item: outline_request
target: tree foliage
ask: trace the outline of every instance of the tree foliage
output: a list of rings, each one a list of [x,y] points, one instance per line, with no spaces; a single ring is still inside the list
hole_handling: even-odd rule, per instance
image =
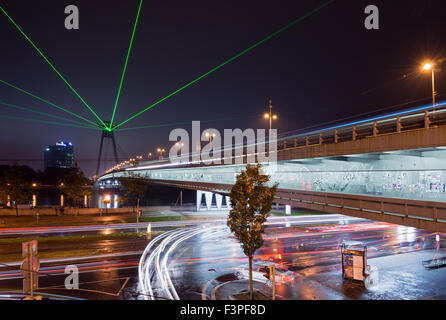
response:
[[[261,173],[261,164],[253,165],[248,164],[245,169],[237,176],[236,182],[232,188],[230,193],[232,208],[228,217],[227,224],[232,232],[239,241],[245,255],[249,257],[250,281],[250,296],[252,299],[252,258],[256,250],[262,247],[263,243],[262,233],[264,233],[265,223],[270,212],[278,184],[269,188],[268,184],[270,177]]]
[[[141,177],[137,175],[131,175],[133,176],[120,178],[121,185],[124,191],[123,200],[128,201],[134,201],[143,198],[149,186],[149,180]]]
[[[16,210],[16,214],[18,217],[18,204],[24,204],[30,201],[32,196],[32,183],[29,178],[26,171],[22,170],[22,168],[16,164],[5,169],[0,177],[0,195],[3,202],[6,202],[9,195],[10,201],[14,203],[14,206]]]
[[[81,206],[84,196],[91,196],[91,190],[87,187],[92,182],[87,178],[86,178],[81,170],[76,166],[75,168],[71,168],[63,178],[62,182],[59,187],[59,188],[64,194],[68,201],[70,201],[73,206]]]

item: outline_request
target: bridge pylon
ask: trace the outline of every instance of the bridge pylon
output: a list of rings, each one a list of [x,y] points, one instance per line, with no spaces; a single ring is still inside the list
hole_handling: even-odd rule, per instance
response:
[[[99,125],[102,130],[101,138],[100,143],[98,158],[96,172],[96,177],[100,176],[99,175],[99,171],[101,162],[104,139],[110,139],[112,142],[113,151],[115,160],[115,164],[119,163],[118,159],[116,143],[115,139],[114,132],[113,130],[109,129],[110,122],[109,121],[105,121],[105,126],[102,124]]]

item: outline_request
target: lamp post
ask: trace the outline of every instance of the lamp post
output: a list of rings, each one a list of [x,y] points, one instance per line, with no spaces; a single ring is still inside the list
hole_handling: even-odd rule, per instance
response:
[[[274,114],[273,116],[272,111],[272,102],[270,99],[269,104],[269,113],[265,113],[264,116],[265,119],[269,119],[269,128],[271,131],[272,127],[272,120],[276,120],[278,118],[277,115]]]
[[[180,152],[181,150],[181,149],[184,145],[184,143],[177,142],[175,144],[178,148]]]
[[[206,137],[208,137],[210,143],[211,141],[212,143],[212,139],[217,135],[214,133],[212,133],[212,134],[208,132],[205,133]]]
[[[157,152],[160,153],[160,157],[159,160],[163,160],[163,155],[162,155],[165,151],[165,149],[163,148],[159,148],[158,147]]]
[[[432,102],[434,110],[435,112],[435,80],[434,67],[434,63],[430,62],[427,62],[422,66],[423,70],[427,71],[431,70],[432,82]]]

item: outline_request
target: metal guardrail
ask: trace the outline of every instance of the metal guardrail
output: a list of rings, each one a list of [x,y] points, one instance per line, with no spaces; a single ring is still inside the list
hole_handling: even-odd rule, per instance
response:
[[[446,125],[446,101],[434,107],[430,106],[426,106],[399,112],[388,115],[379,116],[371,119],[367,119],[332,127],[282,138],[278,139],[278,150],[290,148],[301,147],[348,141],[352,141],[386,134],[399,133],[419,129],[427,129],[431,127],[443,126]]]
[[[327,212],[343,214],[375,220],[382,221],[424,229],[435,231],[446,232],[446,203],[442,202],[380,197],[350,194],[343,194],[319,192],[282,189],[278,189],[276,196],[280,203],[289,204],[305,208]]]

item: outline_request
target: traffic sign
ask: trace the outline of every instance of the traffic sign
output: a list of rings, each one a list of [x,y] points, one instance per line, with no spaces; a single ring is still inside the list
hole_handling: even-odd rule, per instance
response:
[[[22,257],[26,257],[30,251],[32,255],[37,255],[38,251],[38,244],[37,240],[33,240],[31,241],[22,243]]]
[[[22,255],[24,259],[21,264],[20,268],[21,272],[24,277],[23,282],[23,292],[26,294],[30,294],[31,299],[35,298],[34,297],[33,293],[38,287],[38,273],[40,266],[40,262],[37,256],[38,243],[36,239],[31,241],[22,243]]]

